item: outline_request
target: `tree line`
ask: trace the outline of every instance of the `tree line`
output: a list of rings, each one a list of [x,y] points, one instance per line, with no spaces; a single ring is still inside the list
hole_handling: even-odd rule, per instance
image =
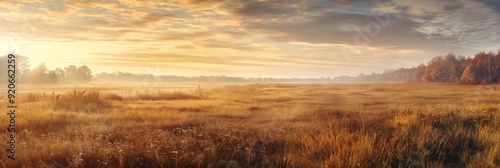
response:
[[[449,55],[435,57],[425,65],[421,64],[418,66],[410,68],[402,68],[394,70],[387,70],[382,73],[363,74],[353,77],[340,77],[333,79],[338,81],[357,82],[400,82],[409,83],[407,82],[416,83],[445,83],[468,84],[485,84],[500,83],[500,51],[496,54],[489,52],[490,53],[481,52],[477,54],[472,58],[458,57],[452,54],[447,54]]]
[[[45,84],[66,83],[85,83],[89,82],[93,79],[93,75],[91,69],[84,65],[78,67],[74,65],[70,65],[66,67],[62,68],[57,68],[53,70],[49,70],[44,62],[43,63],[30,70],[30,63],[28,57],[20,56],[16,55],[16,81],[19,83]],[[7,67],[7,56],[2,56],[4,57],[0,57],[0,67]],[[7,68],[3,68],[0,70],[0,74],[7,74]],[[0,75],[4,79],[3,82],[7,81],[6,75]]]

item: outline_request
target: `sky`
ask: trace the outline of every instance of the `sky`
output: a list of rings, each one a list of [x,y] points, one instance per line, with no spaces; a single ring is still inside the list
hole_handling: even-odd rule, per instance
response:
[[[183,0],[171,1],[153,0],[149,1],[135,0],[24,0],[20,2],[13,0],[0,0],[0,54],[5,55],[12,53],[29,57],[32,67],[45,63],[49,69],[71,65],[87,65],[95,73],[116,71],[162,75],[181,75],[185,76],[218,75],[249,77],[331,77],[364,73],[382,72],[386,69],[415,66],[428,62],[431,58],[451,53],[468,57],[482,51],[496,53],[500,48],[500,1],[496,0],[292,0]]]

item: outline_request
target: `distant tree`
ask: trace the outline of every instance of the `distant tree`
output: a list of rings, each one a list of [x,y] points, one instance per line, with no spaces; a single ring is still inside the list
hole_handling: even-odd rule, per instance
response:
[[[53,71],[49,71],[46,76],[47,77],[45,82],[43,83],[49,83],[54,84],[59,82],[59,80],[58,76],[55,71],[51,70]]]
[[[464,71],[460,79],[460,82],[464,84],[478,84],[479,82],[476,75],[477,75],[476,69],[474,64],[471,62],[473,62],[471,59],[469,62],[468,60],[467,66],[466,66]]]
[[[77,70],[78,78],[79,78],[79,82],[84,82],[86,83],[91,81],[93,77],[92,72],[86,65],[84,65],[80,66]]]
[[[16,67],[18,72],[16,73],[20,76],[23,76],[25,72],[29,70],[30,64],[29,57],[21,56],[17,55],[19,56],[16,56],[16,61],[17,67]]]
[[[91,70],[85,65],[78,67],[74,65],[70,65],[67,67],[63,69],[65,70],[60,69],[56,69],[55,72],[56,76],[60,77],[58,78],[63,78],[65,82],[74,83],[85,83],[89,82],[93,79],[93,75]]]
[[[59,82],[64,81],[66,77],[65,74],[64,70],[60,68],[56,68],[54,71],[54,72],[57,77],[57,81]]]
[[[37,67],[30,71],[31,75],[31,83],[50,83],[47,81],[47,77],[48,67],[47,69],[46,64],[43,63],[37,66]]]
[[[66,82],[74,82],[78,80],[77,67],[73,65],[69,65],[68,67],[64,68],[64,75],[66,79]]]
[[[15,55],[16,63],[15,61],[16,81],[18,82],[23,81],[26,72],[29,71],[29,66],[30,66],[28,57],[21,56],[19,55]],[[0,67],[4,67],[2,68],[0,68],[0,76],[1,82],[7,82],[7,75],[3,75],[3,74],[7,74],[7,65],[8,55],[5,55],[0,57]]]
[[[491,82],[495,82],[500,83],[500,50],[494,57],[492,60],[491,65],[492,65],[491,69],[492,77],[493,81]]]
[[[414,68],[414,71],[412,75],[412,82],[421,82],[421,79],[425,71],[425,67],[426,68],[424,64],[420,64],[420,65]]]
[[[48,69],[45,63],[42,63],[39,65],[34,69],[33,68],[33,72],[37,73],[38,74],[46,74],[48,70]]]
[[[493,80],[492,68],[495,66],[491,64],[494,60],[495,55],[492,53],[486,53],[482,52],[477,54],[476,54],[474,58],[473,59],[473,63],[476,69],[476,74],[477,80],[483,84],[487,84],[492,82]]]

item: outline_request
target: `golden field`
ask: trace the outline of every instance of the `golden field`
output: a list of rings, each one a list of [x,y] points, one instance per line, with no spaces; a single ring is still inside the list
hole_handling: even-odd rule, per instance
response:
[[[7,160],[5,150],[0,166],[7,167],[219,167],[500,167],[500,85],[480,86],[414,84],[252,84],[202,85],[199,89],[197,84],[173,85],[168,84],[145,88],[128,85],[97,85],[89,84],[80,86],[36,85],[20,85],[18,96],[16,161]],[[6,133],[2,137],[2,149],[6,149],[8,137]],[[1,106],[0,110],[7,112],[6,106]],[[4,115],[2,121],[7,121],[8,116]]]

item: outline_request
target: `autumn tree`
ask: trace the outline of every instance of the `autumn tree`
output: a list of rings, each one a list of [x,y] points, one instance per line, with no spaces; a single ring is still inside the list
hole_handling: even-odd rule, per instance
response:
[[[474,70],[476,80],[482,84],[488,84],[492,82],[493,82],[494,78],[493,77],[495,69],[496,65],[492,64],[495,60],[494,61],[495,54],[491,53],[492,52],[488,53],[481,52],[481,53],[476,54],[474,58],[467,64],[466,63],[466,68],[471,67],[469,72],[473,72],[471,71]],[[472,75],[466,75],[470,77]]]
[[[478,78],[477,77],[477,71],[474,62],[476,61],[472,60],[468,60],[465,65],[465,68],[463,73],[460,79],[460,82],[463,84],[478,84],[479,82]]]
[[[415,69],[413,74],[412,77],[412,82],[420,82],[425,71],[426,67],[424,64],[420,64],[420,65],[414,68]]]
[[[500,83],[500,50],[494,57],[492,60],[491,64],[491,68],[492,82]]]

